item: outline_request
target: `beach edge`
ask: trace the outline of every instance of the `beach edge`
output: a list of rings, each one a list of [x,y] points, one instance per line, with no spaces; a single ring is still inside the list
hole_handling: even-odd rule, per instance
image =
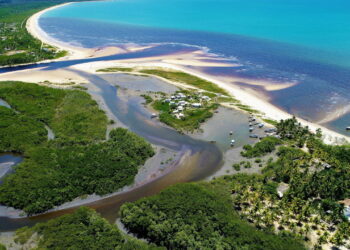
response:
[[[226,83],[223,81],[214,79],[208,75],[176,65],[168,63],[153,63],[152,67],[168,68],[168,69],[181,71],[195,76],[211,82],[222,88],[244,104],[263,113],[266,118],[278,121],[294,117],[292,115],[268,102],[268,101],[231,84]],[[32,36],[46,44],[68,52],[67,56],[60,58],[56,61],[66,60],[91,58],[93,50],[74,46],[68,44],[50,37],[45,31],[43,31],[39,25],[39,19],[46,12],[72,4],[73,2],[68,2],[47,8],[36,13],[29,18],[26,25],[27,30]],[[339,133],[316,123],[310,122],[298,117],[296,117],[301,124],[308,127],[312,132],[316,132],[316,130],[321,129],[324,136],[324,142],[328,144],[336,144],[340,141],[350,141],[350,137]],[[109,62],[105,61],[103,67],[109,67],[116,64],[116,62]],[[145,66],[143,63],[131,63],[135,66]],[[123,63],[125,66],[127,63]],[[91,67],[89,67],[91,72]]]

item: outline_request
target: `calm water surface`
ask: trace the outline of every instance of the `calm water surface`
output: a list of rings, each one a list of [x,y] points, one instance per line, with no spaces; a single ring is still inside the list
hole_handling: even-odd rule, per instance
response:
[[[275,105],[289,112],[311,121],[318,122],[336,113],[335,120],[322,124],[341,133],[348,134],[344,128],[350,125],[350,2],[345,0],[308,0],[249,0],[200,0],[121,0],[115,1],[75,3],[46,13],[38,22],[45,32],[59,40],[83,47],[98,47],[130,43],[143,44],[159,44],[156,48],[145,51],[143,56],[151,56],[160,52],[171,54],[181,51],[202,49],[203,51],[213,53],[229,62],[238,63],[242,66],[223,68],[218,67],[194,68],[217,77],[240,77],[252,80],[266,80],[272,82],[293,82],[294,86],[268,91],[260,86],[248,84],[244,81],[231,83],[246,88],[250,88],[262,93]]]

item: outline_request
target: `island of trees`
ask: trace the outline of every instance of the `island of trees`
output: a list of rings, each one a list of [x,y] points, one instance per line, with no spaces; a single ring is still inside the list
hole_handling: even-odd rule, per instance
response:
[[[102,195],[114,192],[123,187],[132,183],[139,167],[150,157],[154,154],[153,148],[143,139],[125,129],[118,128],[111,131],[106,141],[107,117],[94,100],[85,92],[78,90],[67,90],[51,88],[29,83],[17,82],[0,82],[0,98],[10,104],[11,108],[0,106],[0,152],[9,152],[18,153],[24,155],[24,161],[15,167],[14,173],[7,175],[0,186],[0,204],[20,209],[29,214],[40,213],[83,195],[94,194]],[[56,137],[52,140],[48,140],[46,127],[51,128]]]

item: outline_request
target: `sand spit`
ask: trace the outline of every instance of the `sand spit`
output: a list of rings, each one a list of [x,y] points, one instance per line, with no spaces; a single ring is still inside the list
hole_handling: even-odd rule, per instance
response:
[[[230,78],[230,82],[219,80],[213,76],[195,70],[192,66],[200,66],[215,65],[218,67],[233,67],[238,65],[232,65],[222,62],[212,63],[214,62],[205,62],[205,57],[199,50],[195,52],[165,56],[118,60],[119,61],[104,61],[87,63],[73,66],[91,73],[95,73],[97,69],[122,66],[123,67],[133,67],[162,68],[172,70],[180,70],[212,82],[216,84],[227,91],[244,104],[262,112],[266,118],[277,120],[290,118],[292,115],[271,104],[264,98],[255,95],[243,88],[235,85],[231,82],[244,82],[248,84],[261,87],[266,90],[273,90],[280,89],[292,86],[297,83],[270,83],[263,81],[259,81],[239,78],[235,79]],[[79,59],[103,56],[112,54],[123,53],[130,51],[142,50],[145,47],[130,46],[126,48],[111,47],[103,49],[90,49],[75,47],[63,42],[55,40],[46,33],[39,27],[38,22],[41,15],[50,10],[61,7],[70,3],[59,5],[46,9],[35,14],[28,19],[27,26],[28,31],[35,37],[48,44],[58,48],[69,52],[67,57],[62,59]],[[344,139],[350,142],[350,138],[322,126],[302,119],[297,119],[304,125],[309,127],[312,131],[316,131],[319,127],[323,131],[325,143],[335,143],[333,144],[343,143]],[[51,73],[48,71],[46,77]]]

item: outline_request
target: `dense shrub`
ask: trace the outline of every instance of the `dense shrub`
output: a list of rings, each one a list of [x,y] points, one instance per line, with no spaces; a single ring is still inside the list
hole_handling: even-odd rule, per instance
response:
[[[109,140],[105,142],[107,121],[106,115],[99,108],[97,104],[87,93],[76,90],[70,90],[54,89],[33,84],[17,82],[0,82],[0,97],[6,100],[14,110],[4,107],[0,107],[0,152],[7,152],[11,151],[24,153],[26,159],[16,167],[14,173],[6,176],[0,188],[0,204],[22,209],[29,214],[42,212],[82,195],[95,193],[101,195],[113,192],[132,183],[140,165],[143,165],[146,159],[154,154],[152,147],[146,141],[132,133],[120,128],[111,131]],[[45,123],[51,127],[56,136],[54,140],[48,141]]]
[[[121,249],[160,249],[156,247],[135,239],[130,239],[122,234],[116,226],[109,223],[97,214],[94,210],[82,207],[72,214],[67,214],[44,223],[40,223],[31,228],[25,227],[17,230],[15,242],[23,245],[30,240],[36,243],[38,249],[104,249],[108,250]]]
[[[276,145],[280,144],[281,142],[281,140],[277,138],[273,137],[267,137],[265,138],[264,138],[259,142],[252,146],[250,145],[246,145],[242,148],[245,150],[241,152],[241,155],[248,158],[264,156],[266,154],[271,152],[275,150]]]
[[[284,238],[257,230],[240,219],[233,211],[230,199],[223,191],[199,184],[179,184],[163,191],[158,195],[123,205],[121,209],[121,220],[128,229],[139,236],[157,244],[172,249],[303,249],[303,246],[297,242],[289,238]]]

